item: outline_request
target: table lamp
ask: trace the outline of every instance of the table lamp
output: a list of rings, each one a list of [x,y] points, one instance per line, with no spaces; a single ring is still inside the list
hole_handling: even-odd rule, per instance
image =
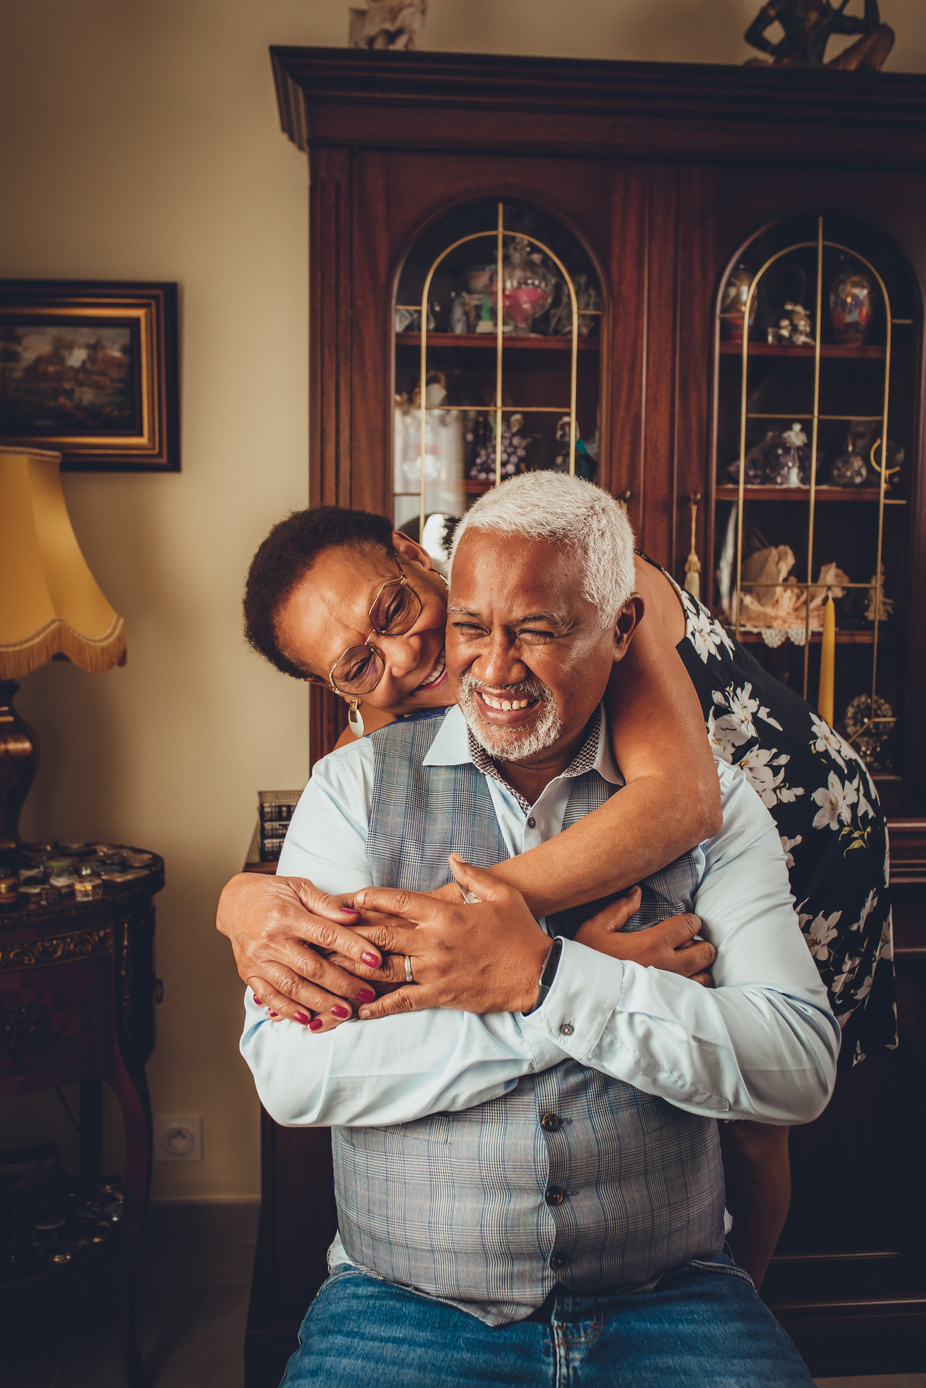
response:
[[[0,447],[0,859],[7,857],[18,847],[18,818],[33,776],[37,758],[34,730],[11,707],[18,685],[15,681],[52,659],[67,659],[88,672],[101,673],[126,660],[125,625],[101,592],[82,554],[67,511],[60,478],[60,453],[20,447]]]

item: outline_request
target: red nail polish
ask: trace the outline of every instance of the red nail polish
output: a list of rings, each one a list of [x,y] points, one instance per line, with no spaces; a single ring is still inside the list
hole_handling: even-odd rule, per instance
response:
[[[375,1001],[376,995],[374,991],[365,989],[360,991],[356,994],[357,1001],[361,1003],[370,1003]]]
[[[297,1012],[293,1014],[293,1020],[301,1025],[309,1025],[310,1019],[308,1015],[302,1012]]]
[[[340,1019],[348,1018],[351,1014],[350,1009],[342,1005],[336,1005],[331,1008],[332,1015]]]
[[[353,908],[342,907],[340,910],[343,915],[354,916],[359,916],[359,912]]]
[[[273,1019],[275,1019],[280,1015],[276,1012],[272,1010],[268,1012],[268,1016]]]
[[[262,1000],[255,995],[254,994],[253,1000],[256,1005],[260,1006],[264,1005]]]
[[[323,1025],[323,1020],[317,1017],[308,1023],[309,1029],[313,1031],[317,1031],[321,1029]]]
[[[370,953],[363,953],[361,956],[363,962],[370,967],[374,968],[378,967],[380,962],[378,957]]]

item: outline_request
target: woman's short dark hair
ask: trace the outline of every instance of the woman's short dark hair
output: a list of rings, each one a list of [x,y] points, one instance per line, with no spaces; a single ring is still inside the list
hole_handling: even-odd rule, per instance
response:
[[[319,556],[327,550],[344,546],[380,549],[393,556],[392,522],[380,515],[337,507],[319,507],[309,510],[295,511],[274,526],[255,553],[247,576],[244,599],[245,636],[251,647],[264,656],[281,672],[303,680],[308,672],[295,664],[280,647],[277,631],[278,616],[282,606]]]

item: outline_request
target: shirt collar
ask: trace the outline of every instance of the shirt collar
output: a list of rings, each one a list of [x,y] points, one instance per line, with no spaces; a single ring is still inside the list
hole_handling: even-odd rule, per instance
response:
[[[502,780],[492,761],[472,738],[459,706],[454,706],[448,712],[422,764],[428,766],[472,764],[484,774]],[[576,777],[595,769],[607,782],[621,787],[624,783],[613,757],[601,705],[591,721],[587,736],[570,764],[562,774],[563,777]]]

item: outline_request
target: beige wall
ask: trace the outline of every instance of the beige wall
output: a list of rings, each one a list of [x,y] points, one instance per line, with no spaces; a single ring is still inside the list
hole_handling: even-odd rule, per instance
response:
[[[306,162],[279,132],[267,47],[272,43],[342,45],[346,34],[348,0],[0,0],[0,188],[0,276],[30,278],[178,280],[181,288],[182,473],[178,476],[70,475],[64,482],[74,524],[91,567],[128,626],[130,658],[126,668],[97,678],[56,662],[25,680],[18,706],[41,731],[42,761],[23,826],[27,836],[91,837],[150,846],[167,859],[168,886],[159,900],[158,965],[165,982],[157,1048],[148,1070],[155,1112],[204,1114],[205,1160],[155,1167],[155,1196],[180,1198],[251,1194],[258,1189],[258,1106],[236,1050],[241,992],[227,947],[213,929],[215,899],[248,847],[257,788],[297,785],[305,775],[307,719],[304,692],[249,654],[240,637],[239,594],[248,558],[272,521],[307,499]],[[425,45],[433,49],[636,59],[739,62],[748,54],[740,35],[759,5],[752,0],[432,0]],[[40,1096],[0,1105],[1,1146],[69,1135],[55,1102]],[[882,0],[882,14],[900,34],[892,69],[926,71],[926,16],[921,0]]]

